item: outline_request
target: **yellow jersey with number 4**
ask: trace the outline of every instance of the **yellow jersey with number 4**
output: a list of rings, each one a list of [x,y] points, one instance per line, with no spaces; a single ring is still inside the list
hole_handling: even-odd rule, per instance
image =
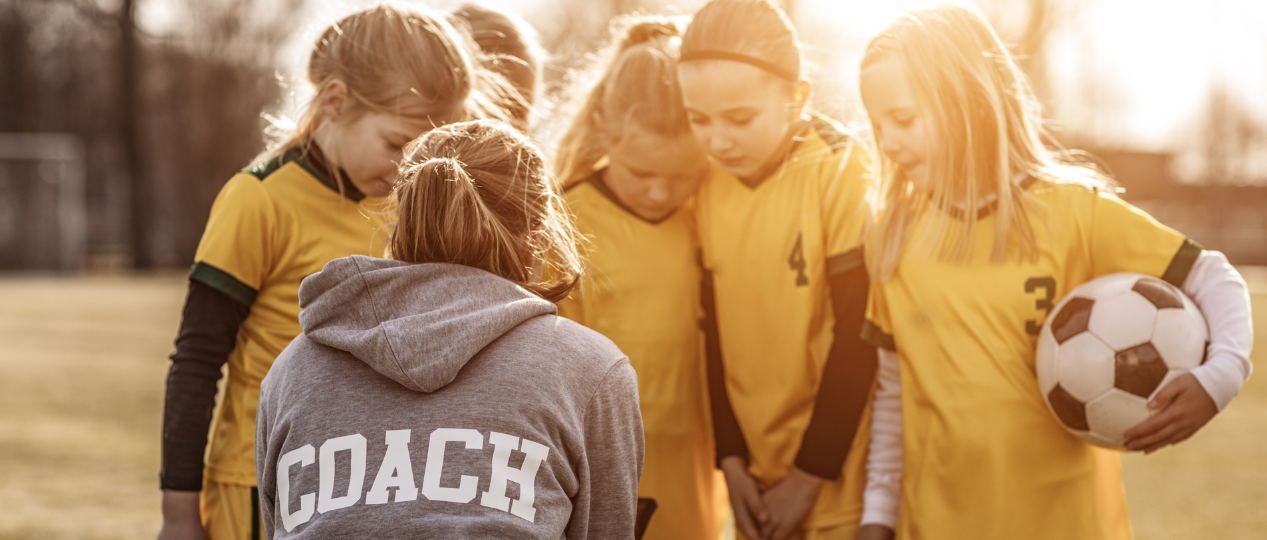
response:
[[[699,228],[705,266],[711,270],[715,289],[717,323],[730,403],[749,450],[749,471],[765,490],[783,479],[791,470],[810,419],[833,337],[833,308],[828,287],[829,264],[833,273],[862,264],[861,238],[867,212],[865,200],[871,160],[868,150],[835,122],[817,116],[795,137],[794,145],[779,168],[753,188],[715,166],[698,193]],[[861,516],[869,413],[865,413],[839,479],[824,482],[815,506],[802,526],[807,530],[858,523]]]
[[[944,260],[912,240],[890,281],[873,284],[866,334],[877,346],[896,351],[900,360],[904,446],[899,539],[1127,539],[1132,538],[1117,452],[1092,447],[1066,432],[1048,410],[1037,384],[1034,361],[1037,336],[1049,311],[1067,291],[1098,276],[1116,272],[1138,272],[1181,285],[1201,248],[1112,194],[1089,187],[1028,179],[1022,185],[1037,204],[1032,216],[1038,243],[1038,258],[1029,261],[1013,255],[1000,265],[989,262],[997,223],[991,206],[980,209],[973,253],[962,264]],[[918,238],[932,211],[917,219],[912,237]]]

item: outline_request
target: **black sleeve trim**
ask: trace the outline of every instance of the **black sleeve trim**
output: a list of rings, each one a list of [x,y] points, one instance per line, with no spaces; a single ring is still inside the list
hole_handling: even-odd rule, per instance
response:
[[[245,306],[252,305],[259,291],[242,282],[230,274],[205,262],[195,262],[191,268],[190,277],[191,281],[203,283],[221,292],[230,298]]]
[[[160,476],[161,490],[200,491],[203,483],[204,457],[221,370],[235,346],[240,326],[249,314],[250,309],[221,291],[202,282],[191,280],[175,351],[171,356],[172,364],[167,378],[162,437],[162,462]]]
[[[251,527],[250,540],[259,540],[263,539],[261,532],[261,526],[260,497],[257,485],[250,488],[252,512],[251,521]]]
[[[636,514],[634,532],[635,539],[641,539],[644,535],[651,518],[658,506],[657,501],[653,498],[638,497],[636,501]]]
[[[1194,241],[1190,239],[1185,239],[1175,255],[1161,278],[1165,281],[1173,285],[1182,289],[1183,284],[1196,260],[1204,248]]]
[[[834,276],[862,266],[864,262],[863,248],[859,247],[827,258],[827,276]]]
[[[869,320],[863,322],[862,330],[860,335],[861,339],[877,347],[894,352],[897,351],[894,338],[892,335],[883,332],[878,325]]]
[[[701,252],[699,264],[701,275],[700,298],[704,314],[702,325],[704,331],[708,389],[715,447],[715,463],[719,468],[723,458],[734,456],[749,458],[749,451],[746,441],[733,410],[726,383],[725,365],[722,357],[716,311],[715,292],[712,273],[703,265]]]
[[[865,267],[860,264],[862,258],[861,249],[845,253],[853,263],[848,270],[834,273],[828,278],[835,321],[833,342],[823,371],[812,414],[795,461],[797,468],[828,481],[840,477],[843,465],[852,446],[873,388],[878,366],[876,348],[862,339],[859,330],[864,324],[869,282]],[[828,260],[829,270],[834,257]]]

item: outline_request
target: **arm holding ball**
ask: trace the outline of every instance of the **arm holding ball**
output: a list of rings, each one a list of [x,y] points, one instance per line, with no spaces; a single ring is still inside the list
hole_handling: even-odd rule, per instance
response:
[[[1235,397],[1253,369],[1248,355],[1252,347],[1253,332],[1248,288],[1242,277],[1220,252],[1203,251],[1197,259],[1183,285],[1183,290],[1198,306],[1206,318],[1211,336],[1205,363],[1168,384],[1148,404],[1156,412],[1147,420],[1126,432],[1127,448],[1151,453],[1165,446],[1179,443],[1189,438],[1205,425]]]

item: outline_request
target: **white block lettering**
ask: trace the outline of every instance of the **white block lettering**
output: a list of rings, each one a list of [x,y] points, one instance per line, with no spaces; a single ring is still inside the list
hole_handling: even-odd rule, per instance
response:
[[[423,482],[422,493],[430,500],[464,503],[472,502],[477,492],[478,476],[461,475],[458,488],[441,487],[441,476],[444,463],[445,445],[449,442],[464,442],[467,450],[483,449],[483,436],[479,431],[468,429],[438,428],[431,433]]]
[[[283,526],[288,533],[299,525],[305,523],[310,520],[314,512],[314,504],[315,494],[311,493],[301,495],[299,499],[299,509],[292,514],[289,509],[290,487],[289,469],[297,463],[302,467],[310,465],[314,462],[315,451],[313,446],[308,444],[282,455],[278,461],[276,474],[278,503]]]
[[[360,500],[366,471],[366,439],[360,433],[326,440],[320,448],[319,491],[317,511],[323,513],[351,506]],[[347,493],[339,497],[333,497],[336,469],[335,456],[337,452],[346,450],[351,452],[350,480]]]
[[[366,496],[366,504],[383,504],[388,502],[388,487],[397,487],[394,498],[394,502],[411,501],[417,500],[418,490],[415,485],[408,447],[410,440],[411,429],[387,431],[386,438],[387,448],[379,471],[371,489]]]
[[[523,438],[521,449],[519,437],[491,431],[489,439],[495,448],[492,463],[491,479],[488,491],[481,495],[481,505],[509,512],[530,522],[535,520],[535,509],[533,505],[535,498],[535,477],[541,464],[547,457],[549,449],[542,445]],[[522,467],[518,470],[509,466],[510,451],[519,450],[525,454]],[[508,481],[515,481],[520,486],[520,497],[511,504],[511,500],[507,497]]]

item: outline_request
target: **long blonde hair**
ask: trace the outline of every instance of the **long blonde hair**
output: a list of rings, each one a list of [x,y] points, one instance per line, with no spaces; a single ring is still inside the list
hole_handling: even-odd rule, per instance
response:
[[[881,153],[877,189],[872,195],[872,218],[868,265],[873,276],[884,282],[892,276],[913,232],[917,232],[926,256],[935,249],[943,259],[963,262],[972,256],[979,210],[994,207],[997,223],[990,261],[999,265],[1012,253],[1025,260],[1038,257],[1037,227],[1046,223],[1042,210],[1018,180],[1027,177],[1053,182],[1075,182],[1091,185],[1106,185],[1108,180],[1094,170],[1074,163],[1073,154],[1063,150],[1044,131],[1039,103],[1019,65],[980,11],[971,5],[946,4],[905,14],[869,44],[861,68],[891,56],[901,59],[931,136],[942,145],[929,165],[929,190],[917,190],[891,159]],[[928,209],[938,209],[922,231],[912,231],[914,222]],[[878,149],[882,133],[874,118],[872,125]]]
[[[581,276],[582,266],[576,243],[579,238],[560,195],[554,189],[541,153],[528,138],[503,122],[481,120],[451,124],[431,131],[408,145],[395,192],[399,219],[389,241],[389,258],[412,263],[449,262],[482,269],[511,281],[552,302],[564,300]],[[547,265],[540,280],[535,277],[534,265]]]
[[[601,57],[599,67],[605,67],[597,79],[576,83],[589,88],[571,124],[557,144],[555,157],[557,177],[564,187],[580,182],[591,174],[595,166],[624,135],[626,123],[631,121],[657,134],[668,136],[688,134],[690,130],[676,74],[679,42],[685,21],[670,17],[622,16],[612,23],[612,35],[619,36]],[[582,95],[583,89],[573,94]]]
[[[483,69],[460,35],[443,17],[423,7],[386,2],[343,18],[326,29],[315,42],[307,65],[307,81],[315,88],[315,94],[305,106],[294,128],[281,136],[255,159],[257,163],[272,161],[294,148],[306,155],[314,145],[312,136],[324,119],[319,106],[330,81],[339,80],[345,83],[354,103],[351,119],[368,111],[430,121],[435,126],[472,117],[509,120],[506,103],[518,96],[503,77]],[[332,157],[327,153],[324,157],[341,190],[345,185],[338,164],[329,161]]]

